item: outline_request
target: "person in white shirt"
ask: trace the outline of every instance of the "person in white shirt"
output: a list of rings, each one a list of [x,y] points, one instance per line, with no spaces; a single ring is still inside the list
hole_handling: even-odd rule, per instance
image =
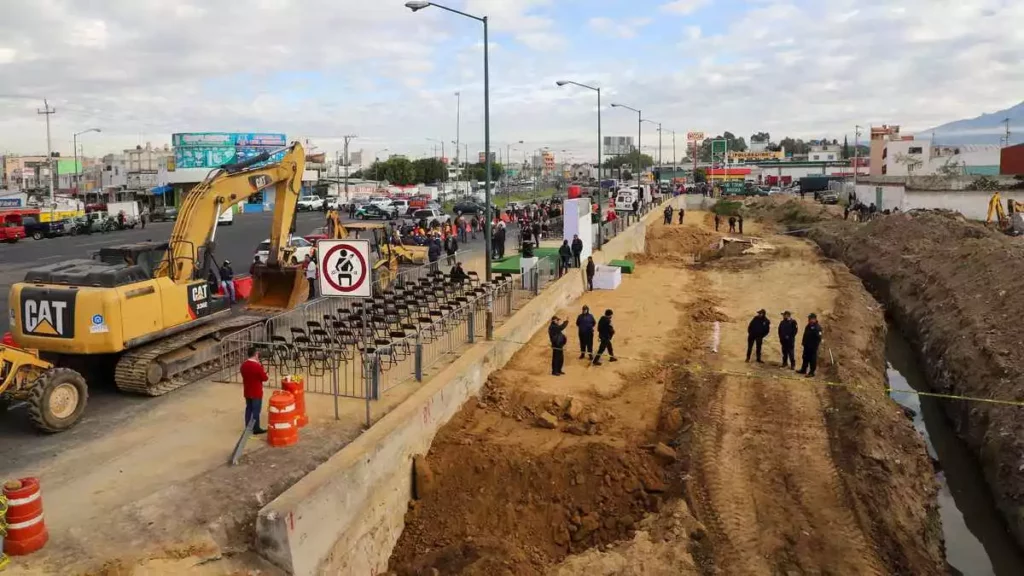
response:
[[[317,272],[317,261],[308,255],[304,259],[303,266],[305,270],[305,274],[308,284],[308,299],[313,300],[316,296]]]

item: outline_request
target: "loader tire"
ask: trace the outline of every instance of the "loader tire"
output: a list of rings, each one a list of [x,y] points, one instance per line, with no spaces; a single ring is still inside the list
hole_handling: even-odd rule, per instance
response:
[[[46,371],[31,385],[29,401],[29,416],[35,426],[41,431],[48,433],[62,432],[72,427],[79,420],[85,409],[88,398],[88,389],[85,379],[77,371],[67,368],[56,367]]]

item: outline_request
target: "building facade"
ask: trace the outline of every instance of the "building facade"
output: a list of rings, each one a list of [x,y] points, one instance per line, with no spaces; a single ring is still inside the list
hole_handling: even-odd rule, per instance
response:
[[[883,156],[886,145],[888,142],[901,140],[899,125],[883,125],[880,127],[871,126],[870,131],[870,175],[877,176],[883,175],[883,169],[884,161]]]

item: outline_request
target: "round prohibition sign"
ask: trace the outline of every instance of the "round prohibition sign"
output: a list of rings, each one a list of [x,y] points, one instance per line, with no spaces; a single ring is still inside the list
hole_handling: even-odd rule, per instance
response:
[[[335,253],[341,250],[348,250],[359,261],[361,273],[351,286],[346,287],[335,281],[329,270],[325,270],[321,271],[327,283],[336,290],[343,292],[352,292],[357,290],[365,281],[367,276],[370,272],[365,259],[360,251],[350,244],[339,244],[327,251],[323,258],[325,269]]]

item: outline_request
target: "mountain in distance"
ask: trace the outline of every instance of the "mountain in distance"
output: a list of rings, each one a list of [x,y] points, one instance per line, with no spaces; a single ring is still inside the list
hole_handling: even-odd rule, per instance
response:
[[[1011,144],[1024,143],[1024,100],[1016,105],[1000,111],[984,114],[974,118],[959,120],[947,123],[928,130],[923,130],[916,133],[917,137],[931,139],[931,135],[934,131],[935,143],[944,145],[987,144],[999,145],[1005,134],[1005,119],[1010,118]]]

